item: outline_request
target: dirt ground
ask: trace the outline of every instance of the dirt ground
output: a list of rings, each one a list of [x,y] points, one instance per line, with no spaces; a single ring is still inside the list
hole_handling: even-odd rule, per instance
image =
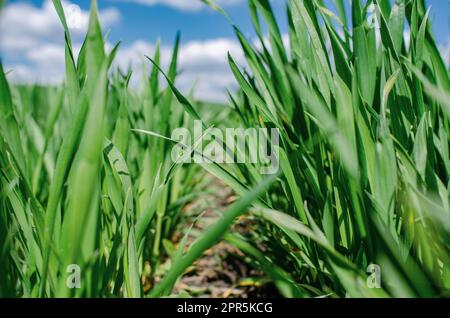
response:
[[[257,297],[276,297],[278,294],[274,286],[268,280],[263,273],[253,268],[246,262],[243,254],[229,243],[222,241],[204,253],[203,257],[196,261],[176,284],[173,291],[174,295],[192,297],[240,298]],[[174,241],[179,241],[186,229],[193,225],[189,233],[188,244],[192,243],[199,233],[219,220],[220,216],[229,205],[235,201],[236,197],[230,189],[217,179],[211,177],[211,181],[207,195],[185,206],[183,210],[185,221],[181,223],[174,235]],[[244,216],[239,218],[231,230],[244,234],[251,229],[251,222]]]

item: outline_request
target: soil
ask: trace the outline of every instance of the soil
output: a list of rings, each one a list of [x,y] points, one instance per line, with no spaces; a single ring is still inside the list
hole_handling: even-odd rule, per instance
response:
[[[250,266],[241,252],[229,243],[222,241],[205,252],[203,256],[193,264],[175,286],[173,291],[174,295],[182,296],[226,298],[270,297],[277,297],[278,293],[273,285],[262,272]],[[229,188],[218,179],[211,177],[211,181],[207,195],[185,206],[183,212],[185,221],[181,223],[172,241],[179,241],[189,227],[193,225],[188,237],[189,246],[204,229],[218,221],[221,215],[232,202],[237,198]],[[236,221],[232,230],[244,235],[250,231],[252,224],[244,215]]]

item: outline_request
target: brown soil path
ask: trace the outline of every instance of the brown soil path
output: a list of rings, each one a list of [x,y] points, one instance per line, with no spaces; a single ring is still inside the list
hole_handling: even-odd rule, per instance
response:
[[[206,251],[203,257],[196,261],[174,287],[174,294],[181,296],[229,298],[227,297],[260,297],[267,293],[270,286],[263,286],[266,280],[261,272],[250,267],[244,260],[244,255],[233,246],[223,241]],[[195,224],[189,234],[188,244],[192,243],[201,232],[210,225],[220,220],[220,214],[237,198],[230,189],[218,179],[212,177],[207,190],[208,194],[186,206],[183,211],[187,217],[187,222],[182,224],[174,239],[178,241],[184,230]],[[249,230],[248,222],[245,217],[241,217],[236,223],[232,230],[245,234],[244,232]]]

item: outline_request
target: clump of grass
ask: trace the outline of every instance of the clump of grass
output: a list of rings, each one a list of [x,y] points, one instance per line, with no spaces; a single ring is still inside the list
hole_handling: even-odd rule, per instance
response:
[[[184,203],[195,198],[204,186],[198,175],[199,167],[175,165],[170,160],[170,143],[132,132],[132,127],[144,127],[164,135],[179,126],[190,127],[188,118],[179,104],[174,100],[170,88],[161,88],[156,67],[143,76],[142,89],[136,90],[129,87],[131,71],[124,72],[113,67],[118,44],[109,53],[104,50],[104,40],[98,18],[96,1],[92,1],[88,30],[85,40],[76,61],[62,5],[59,0],[53,0],[54,5],[65,31],[66,68],[64,86],[50,87],[9,85],[3,66],[0,71],[0,241],[1,261],[0,296],[51,297],[140,297],[149,291],[143,289],[141,281],[145,279],[152,284],[161,262],[167,258],[167,252],[162,242],[170,237],[181,218],[180,211]],[[176,77],[179,40],[177,36],[167,76],[173,83]],[[73,265],[77,265],[81,275],[80,288],[69,288],[67,282],[71,277]],[[159,62],[160,51],[158,44],[154,57]]]
[[[261,227],[247,238],[227,236],[228,240],[248,254],[273,278],[282,293],[287,296],[416,297],[437,297],[447,295],[450,286],[449,265],[449,195],[450,191],[449,128],[450,83],[449,75],[432,35],[429,13],[422,0],[373,1],[353,0],[350,13],[342,0],[334,1],[337,14],[325,7],[322,1],[288,1],[287,9],[289,44],[285,44],[268,0],[248,0],[249,7],[260,50],[253,47],[236,25],[234,29],[245,55],[248,69],[243,71],[229,55],[230,66],[240,87],[240,94],[230,100],[240,118],[239,125],[250,127],[276,127],[281,131],[280,164],[283,175],[267,194],[264,205],[256,204],[253,212]],[[258,183],[261,178],[255,171],[255,165],[241,164],[230,170],[241,183],[248,184]],[[373,265],[379,265],[381,281],[379,288],[367,280],[367,269],[372,274]],[[261,241],[266,247],[265,256],[248,242]],[[404,31],[408,25],[410,31],[409,46],[405,42]],[[239,191],[240,185],[223,178],[230,186]],[[219,11],[224,12],[209,0],[205,1]],[[372,17],[367,11],[374,8]],[[267,31],[264,35],[262,21]]]

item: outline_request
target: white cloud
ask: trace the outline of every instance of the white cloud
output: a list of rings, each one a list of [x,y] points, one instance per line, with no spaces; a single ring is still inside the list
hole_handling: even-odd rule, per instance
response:
[[[176,85],[181,91],[188,93],[193,87],[195,98],[212,101],[226,101],[226,89],[234,90],[237,86],[228,64],[226,53],[230,52],[237,63],[241,65],[245,64],[243,55],[238,43],[230,39],[220,38],[203,41],[192,41],[181,45],[179,52],[178,66],[179,74],[176,79]],[[13,70],[8,76],[10,80],[25,83],[35,82],[46,83],[55,83],[63,81],[64,71],[64,45],[42,44],[35,50],[28,51],[26,56],[28,63],[20,63],[7,66],[7,70]],[[141,78],[144,65],[150,66],[150,62],[146,59],[144,55],[153,56],[155,51],[155,45],[146,41],[138,40],[129,45],[120,48],[115,59],[114,66],[126,70],[129,66],[133,71],[133,81],[135,85]],[[163,45],[161,49],[161,65],[167,69],[172,55],[172,47]],[[79,49],[79,45],[74,45],[75,52]]]
[[[24,83],[38,82],[43,84],[61,82],[64,77],[64,40],[62,28],[50,0],[46,0],[40,8],[21,2],[8,5],[5,9],[0,20],[0,51],[6,62],[5,69],[13,71],[7,76],[11,80]],[[234,78],[229,68],[227,57],[228,51],[232,54],[238,64],[244,65],[244,57],[237,41],[225,38],[218,38],[206,40],[181,43],[178,64],[179,75],[176,80],[176,85],[184,92],[188,92],[195,85],[195,97],[204,100],[222,101],[226,99],[226,88],[233,90],[236,86]],[[116,56],[115,65],[125,70],[130,66],[134,70],[133,81],[139,81],[142,74],[142,64],[150,66],[150,62],[143,55],[153,56],[155,51],[155,44],[142,40],[136,40],[130,44],[121,46]],[[71,30],[75,57],[79,51],[88,20],[88,11],[81,11],[81,28]],[[106,9],[100,12],[103,27],[111,26],[119,21],[120,15],[116,9]],[[161,64],[167,68],[172,54],[172,47],[168,45],[161,45]],[[70,3],[64,0],[64,5],[67,9]],[[106,43],[106,50],[110,49],[112,44]]]
[[[115,59],[114,64],[122,69],[126,69],[130,66],[134,71],[138,70],[141,65],[146,62],[145,55],[152,56],[155,50],[155,45],[143,40],[137,40],[129,46],[124,46],[120,47]],[[161,54],[165,57],[166,55],[166,51]]]
[[[12,3],[6,6],[1,14],[0,25],[0,46],[2,53],[9,54],[20,54],[28,50],[35,49],[37,44],[45,42],[52,43],[60,43],[64,40],[62,27],[51,0],[45,0],[40,8],[25,2]],[[88,11],[79,9],[79,7],[68,1],[62,1],[67,17],[72,36],[76,39],[81,37],[86,33],[89,15]],[[117,23],[120,19],[120,12],[114,8],[109,8],[99,12],[102,25],[107,28]]]
[[[30,79],[33,77],[33,71],[29,66],[21,64],[14,64],[6,67],[5,71],[8,73],[7,76],[8,80],[10,80],[14,82],[27,83],[31,83],[35,81],[34,79]]]
[[[39,47],[35,50],[31,50],[27,52],[27,58],[31,61],[40,64],[48,64],[50,65],[59,62],[64,62],[64,58],[65,54],[64,47],[58,45],[50,44],[46,44]]]
[[[179,75],[176,80],[176,86],[184,92],[188,92],[194,87],[194,94],[196,98],[204,100],[217,101],[224,101],[226,98],[226,88],[233,90],[236,86],[234,78],[229,69],[227,58],[227,53],[230,52],[239,64],[244,64],[244,58],[239,45],[236,41],[224,38],[218,38],[202,41],[192,41],[181,45],[179,52],[178,65]],[[141,40],[132,43],[130,46],[121,48],[116,56],[115,65],[125,69],[130,66],[134,72],[134,81],[140,79],[143,63],[147,64],[151,63],[145,59],[143,55],[153,56],[155,51],[155,45]],[[167,68],[172,55],[172,47],[163,45],[161,48],[161,63],[163,67]]]
[[[159,5],[163,5],[171,7],[182,10],[191,11],[199,11],[207,6],[199,0],[116,0],[114,1],[128,2],[132,2],[150,6]],[[216,0],[215,3],[222,6],[228,6],[237,4],[242,2],[244,0]]]
[[[3,10],[0,17],[0,51],[2,58],[7,63],[5,67],[11,70],[10,78],[22,82],[56,82],[63,78],[64,70],[64,39],[62,27],[51,0],[44,0],[40,6],[34,6],[27,2],[18,2],[7,5]],[[89,16],[89,12],[66,0],[62,0],[74,44],[74,50],[77,51],[81,45],[82,39],[86,33]],[[107,29],[120,21],[120,12],[114,8],[107,8],[99,12],[100,19],[103,26]]]
[[[244,56],[238,43],[234,40],[224,39],[215,39],[202,42],[190,42],[181,48],[179,59],[181,72],[178,83],[182,89],[187,90],[195,83],[195,97],[202,99],[219,101],[226,99],[226,88],[233,90],[236,86],[235,80],[229,68],[227,57],[229,51],[238,64],[244,64]]]
[[[181,91],[188,93],[193,87],[195,98],[212,101],[226,101],[226,89],[234,90],[237,86],[228,64],[226,53],[230,52],[238,64],[244,64],[244,58],[237,42],[229,39],[212,39],[212,40],[188,42],[180,47],[178,65],[179,74],[176,79],[176,85]],[[10,80],[28,83],[32,82],[49,83],[56,83],[63,80],[64,72],[64,46],[46,44],[41,46],[38,50],[30,51],[26,57],[30,63],[24,64],[15,64],[8,66],[6,70],[13,70],[8,76]],[[140,80],[144,64],[149,66],[150,62],[145,59],[145,55],[153,56],[155,51],[155,45],[145,41],[139,40],[126,47],[121,47],[117,53],[114,65],[125,70],[130,66],[133,71],[133,80],[135,84]],[[161,64],[166,69],[172,56],[172,49],[168,46],[161,46]]]

